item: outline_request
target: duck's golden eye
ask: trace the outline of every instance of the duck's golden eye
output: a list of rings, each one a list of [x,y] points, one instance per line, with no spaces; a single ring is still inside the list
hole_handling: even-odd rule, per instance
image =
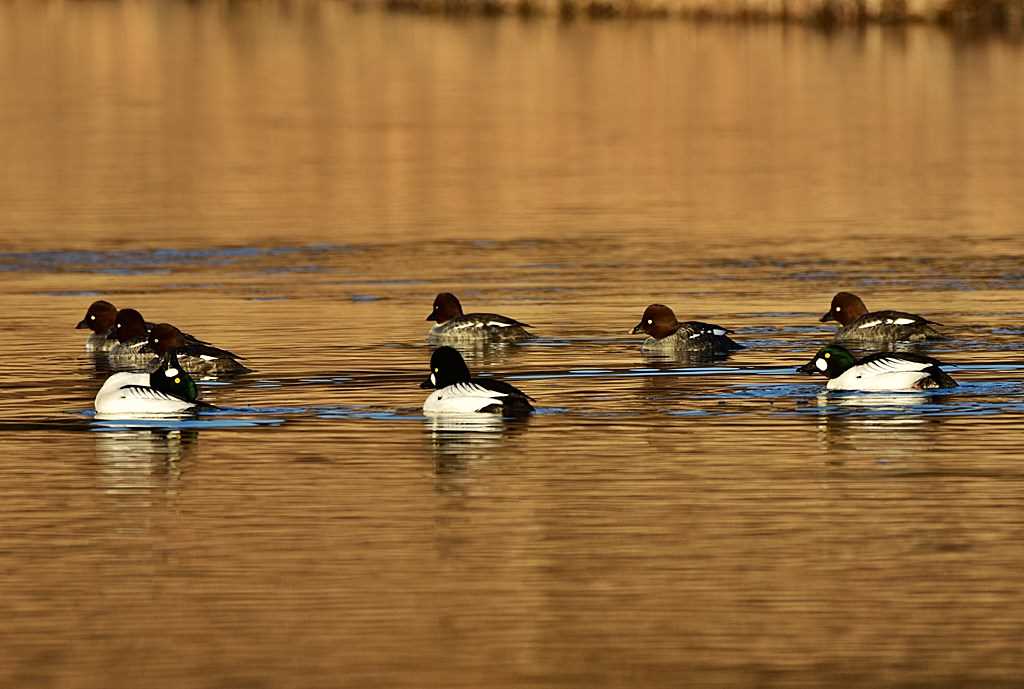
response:
[[[827,351],[824,355],[824,356],[826,359],[830,358],[831,354],[828,352]]]
[[[439,371],[439,368],[436,367],[432,370],[436,373],[440,372]]]
[[[174,383],[176,384],[180,384],[181,382],[181,381],[180,377],[178,377],[174,379]]]

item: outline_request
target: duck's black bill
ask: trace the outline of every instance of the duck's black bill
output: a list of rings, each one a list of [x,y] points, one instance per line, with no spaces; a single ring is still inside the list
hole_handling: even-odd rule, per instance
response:
[[[83,319],[79,321],[77,325],[74,327],[77,329],[84,329],[89,328],[89,323],[88,323],[86,318],[83,318]]]
[[[432,313],[428,315],[425,320],[428,321],[436,321],[436,319],[433,312],[430,312]]]
[[[631,334],[639,334],[643,332],[643,322],[641,322],[634,326],[631,331],[630,330]]]
[[[434,384],[431,380],[429,376],[418,386],[423,389],[431,389],[436,388]]]
[[[812,360],[801,366],[796,369],[797,372],[808,375],[812,375],[818,373],[818,370],[815,364],[815,359]]]
[[[836,320],[831,311],[825,313],[818,321],[823,323]]]

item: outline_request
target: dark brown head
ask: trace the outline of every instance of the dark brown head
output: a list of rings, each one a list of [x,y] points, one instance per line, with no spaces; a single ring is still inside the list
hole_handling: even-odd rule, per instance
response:
[[[185,346],[185,340],[181,331],[174,326],[166,323],[161,323],[153,327],[149,334],[148,343],[156,354],[162,356],[167,353],[181,348]]]
[[[111,337],[122,343],[136,339],[145,337],[147,333],[146,323],[141,313],[134,309],[122,309],[118,311]]]
[[[426,318],[427,321],[435,321],[440,324],[452,319],[463,315],[463,311],[460,303],[456,296],[446,292],[444,293],[439,293],[435,298],[432,311]]]
[[[848,292],[839,292],[833,297],[830,309],[820,318],[820,322],[838,321],[843,326],[847,325],[868,312],[867,308],[861,299],[857,296]]]
[[[672,309],[664,305],[658,304],[651,304],[646,308],[640,321],[632,330],[632,334],[645,333],[657,339],[666,337],[676,332],[680,326]]]
[[[114,325],[118,310],[114,305],[109,302],[102,300],[92,302],[83,319],[76,325],[76,329],[81,329],[88,328],[98,334],[106,334]]]

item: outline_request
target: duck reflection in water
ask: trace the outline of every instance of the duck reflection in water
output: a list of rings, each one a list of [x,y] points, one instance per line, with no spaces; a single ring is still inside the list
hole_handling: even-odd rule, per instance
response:
[[[109,490],[145,491],[168,487],[179,479],[188,462],[198,448],[198,431],[194,429],[150,428],[126,428],[118,429],[105,427],[93,433],[96,441],[96,457],[101,470],[101,482]]]
[[[936,441],[935,434],[942,430],[945,417],[936,413],[949,403],[949,395],[929,393],[887,393],[827,394],[823,391],[816,396],[811,404],[818,412],[813,417],[819,433],[819,439],[829,450],[852,451],[861,459],[868,458],[872,461],[916,461],[927,454]],[[846,463],[838,456],[829,458],[831,462]]]
[[[435,463],[435,472],[439,475],[464,474],[472,464],[489,461],[509,439],[523,433],[529,424],[529,417],[518,419],[503,419],[500,415],[479,415],[441,416],[428,417],[425,423],[430,447]]]
[[[522,356],[529,349],[520,344],[512,342],[476,341],[464,341],[460,340],[448,343],[449,346],[457,350],[463,357],[466,362],[474,370],[496,365],[503,366],[510,360]]]
[[[691,368],[711,367],[717,364],[726,363],[734,352],[714,352],[707,350],[688,350],[682,349],[676,350],[670,349],[652,350],[642,349],[641,357],[645,363],[653,368],[665,369],[682,367]]]

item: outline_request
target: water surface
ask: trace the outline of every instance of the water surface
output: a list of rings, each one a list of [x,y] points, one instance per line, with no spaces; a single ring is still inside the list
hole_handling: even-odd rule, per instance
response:
[[[924,27],[829,35],[774,26],[740,28],[661,22],[454,21],[353,12],[340,3],[137,3],[9,4],[0,7],[0,166],[0,447],[1,686],[175,686],[736,687],[1017,686],[1023,669],[1021,432],[1024,426],[1022,217],[1024,53],[1012,42],[960,42]],[[203,396],[223,409],[186,422],[119,424],[94,420],[90,404],[108,368],[85,352],[76,320],[100,296],[244,354],[255,373],[230,381],[202,381]],[[916,311],[942,323],[949,338],[923,350],[945,360],[961,388],[932,394],[821,395],[821,381],[794,374],[832,331],[816,321],[837,289],[858,291],[871,307]],[[535,397],[540,412],[524,423],[441,423],[421,417],[430,301],[442,289],[458,293],[467,308],[501,312],[534,324],[538,341],[465,352],[474,370],[502,375]],[[653,301],[732,328],[746,349],[715,363],[644,355],[629,330]]]

